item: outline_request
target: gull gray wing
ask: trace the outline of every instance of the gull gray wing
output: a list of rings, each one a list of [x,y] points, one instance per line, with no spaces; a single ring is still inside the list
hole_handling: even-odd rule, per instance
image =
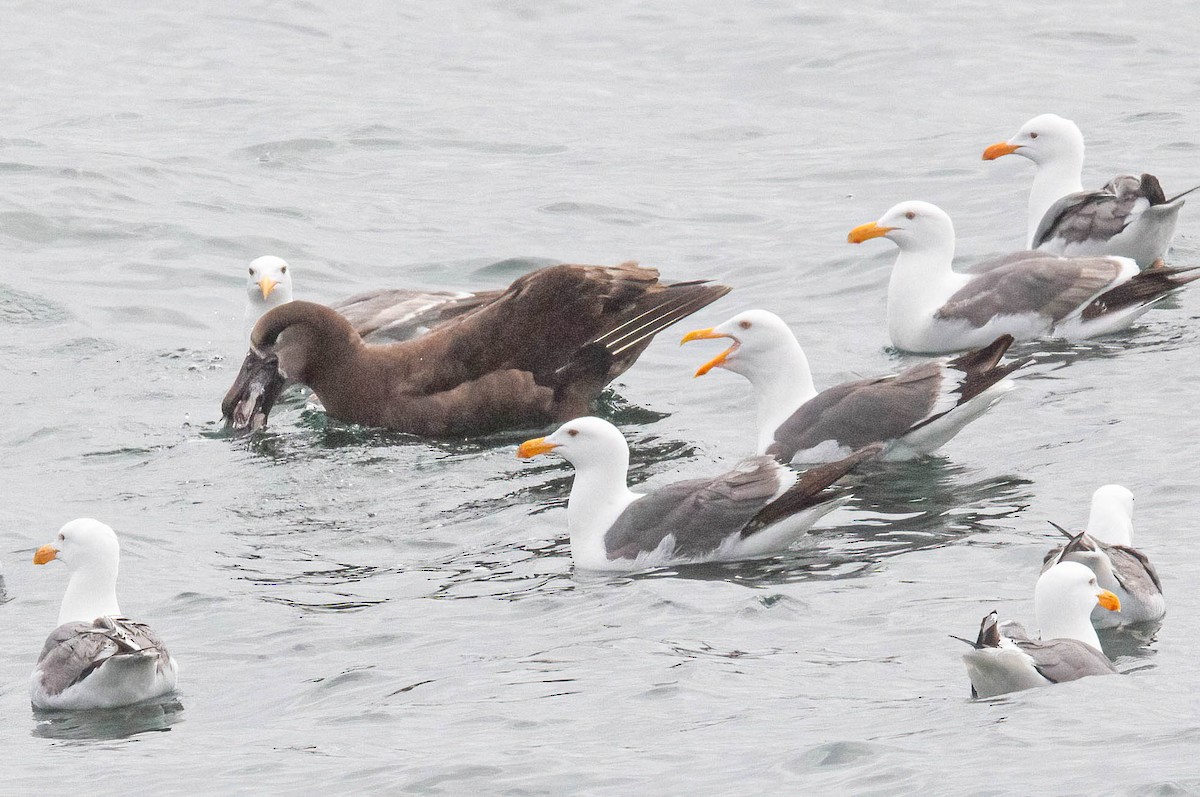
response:
[[[1013,252],[997,257],[992,257],[972,264],[961,269],[962,273],[969,274],[979,274],[1020,261],[1046,257],[1045,253],[1030,249]]]
[[[827,440],[835,440],[840,445],[855,449],[875,443],[892,441],[942,416],[979,395],[1026,362],[1019,361],[1000,366],[999,361],[1014,341],[1011,335],[1002,335],[986,347],[965,353],[953,359],[938,359],[911,367],[896,375],[844,383],[824,391],[803,405],[776,430],[774,442],[766,452],[787,463],[797,452],[810,449]]]
[[[1131,594],[1144,597],[1162,592],[1161,581],[1153,565],[1143,553],[1131,547],[1102,545],[1103,550],[1108,554],[1113,566],[1114,574],[1123,588]]]
[[[1040,257],[1021,259],[986,271],[976,276],[952,296],[935,314],[938,319],[961,320],[976,328],[983,327],[996,316],[1035,314],[1056,322],[1064,318],[1103,292],[1123,273],[1122,261],[1100,257],[1075,258]]]
[[[1047,211],[1040,222],[1032,241],[1034,248],[1043,246],[1053,241],[1060,245],[1089,241],[1104,242],[1116,236],[1136,217],[1138,199],[1144,199],[1140,192],[1140,181],[1132,175],[1122,175],[1113,181],[1110,186],[1119,185],[1123,177],[1136,182],[1139,188],[1119,193],[1108,186],[1101,191],[1082,191],[1066,195],[1055,202]],[[1142,208],[1149,206],[1143,203]]]
[[[118,656],[156,652],[161,657],[158,666],[161,670],[170,663],[170,656],[160,638],[148,626],[122,618],[100,617],[91,624],[77,622],[62,624],[49,635],[38,660],[41,684],[46,694],[57,695],[85,679],[108,660]]]
[[[1072,639],[1061,638],[1048,640],[1015,640],[1015,644],[1033,659],[1035,667],[1040,674],[1051,682],[1058,683],[1095,675],[1115,674],[1117,670],[1103,653],[1082,642]]]
[[[840,445],[853,449],[875,442],[892,440],[901,436],[928,416],[934,408],[943,383],[943,361],[932,361],[908,369],[896,375],[846,382],[823,391],[803,405],[776,429],[774,442],[766,452],[784,462],[790,461],[796,453],[810,449],[828,440],[835,440]]]
[[[668,485],[631,503],[606,532],[605,545],[609,559],[631,558],[656,550],[667,535],[674,535],[675,555],[686,558],[702,556],[716,550],[730,535],[739,533],[770,503],[781,487],[781,474],[788,473],[770,457],[762,456],[744,460],[733,470],[714,478],[687,480]]]

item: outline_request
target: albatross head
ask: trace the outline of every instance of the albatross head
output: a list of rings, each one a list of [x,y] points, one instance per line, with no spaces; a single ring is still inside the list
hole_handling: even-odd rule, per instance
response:
[[[1042,114],[1026,122],[1014,136],[1007,141],[994,144],[986,148],[982,157],[990,161],[1009,154],[1018,154],[1040,165],[1049,162],[1067,161],[1071,162],[1082,161],[1084,143],[1082,135],[1075,123],[1055,114]]]
[[[246,288],[248,301],[251,305],[261,307],[263,312],[268,308],[291,301],[293,297],[292,279],[288,263],[280,257],[268,255],[257,258],[250,263]]]
[[[1108,545],[1117,545],[1132,546],[1134,496],[1131,491],[1121,485],[1111,484],[1098,488],[1093,494],[1087,528],[1088,535]]]
[[[776,315],[768,311],[757,309],[743,312],[714,327],[694,330],[686,334],[681,341],[681,345],[695,340],[730,339],[733,345],[700,367],[695,373],[696,377],[703,376],[714,368],[724,368],[752,379],[757,375],[778,369],[783,355],[800,346],[789,327]]]
[[[621,432],[609,422],[599,418],[586,416],[565,423],[551,435],[526,441],[518,448],[517,457],[529,458],[542,454],[552,452],[563,457],[578,469],[593,465],[609,468],[620,465],[623,474],[628,462],[629,453],[627,443]]]
[[[1071,561],[1063,561],[1046,570],[1037,581],[1034,593],[1034,608],[1042,639],[1071,638],[1090,644],[1099,649],[1099,644],[1090,620],[1091,612],[1097,604],[1110,611],[1120,611],[1120,601],[1115,594],[1098,586],[1095,573],[1083,564]]]
[[[854,228],[848,235],[847,240],[851,243],[860,243],[874,238],[885,237],[893,242],[902,250],[943,249],[948,246],[952,249],[955,235],[953,224],[948,214],[933,204],[920,201],[907,201],[895,205],[876,221],[867,223]]]

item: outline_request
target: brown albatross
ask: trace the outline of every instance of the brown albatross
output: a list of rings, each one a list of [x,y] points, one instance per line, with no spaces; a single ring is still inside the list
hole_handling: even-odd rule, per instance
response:
[[[632,365],[656,333],[723,296],[731,288],[699,281],[662,285],[657,270],[627,263],[616,266],[557,265],[525,274],[493,299],[414,340],[378,346],[366,344],[347,320],[329,307],[297,300],[272,309],[258,321],[251,335],[251,348],[262,360],[256,365],[247,360],[222,404],[224,417],[236,428],[262,425],[282,385],[269,371],[311,387],[332,418],[427,436],[455,436],[533,427],[582,415],[602,388]]]

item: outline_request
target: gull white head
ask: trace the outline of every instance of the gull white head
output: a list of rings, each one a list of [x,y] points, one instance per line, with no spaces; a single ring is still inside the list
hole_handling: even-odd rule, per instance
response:
[[[116,533],[108,526],[89,517],[69,522],[61,528],[55,541],[42,546],[36,551],[33,562],[40,565],[56,560],[63,562],[71,573],[61,608],[58,623],[77,621],[90,623],[99,616],[120,615],[115,593],[120,552]]]
[[[518,450],[518,457],[528,458],[552,451],[567,460],[578,470],[590,469],[596,467],[608,470],[620,469],[622,480],[628,465],[629,455],[627,442],[621,432],[609,422],[592,416],[585,416],[565,423],[551,435],[523,442]]]
[[[1086,529],[1090,537],[1109,545],[1132,546],[1134,497],[1131,491],[1121,485],[1112,484],[1099,487],[1093,494],[1089,518]]]
[[[761,454],[773,442],[775,430],[803,404],[816,395],[808,361],[793,333],[784,321],[769,311],[757,309],[743,312],[714,327],[690,331],[682,338],[681,345],[695,340],[726,339],[733,341],[731,346],[703,365],[694,373],[697,378],[716,368],[722,368],[741,375],[750,381],[755,390],[758,415],[758,449]]]
[[[1100,651],[1100,643],[1090,619],[1092,611],[1097,604],[1110,611],[1120,611],[1120,602],[1116,595],[1098,586],[1095,573],[1083,564],[1071,561],[1063,561],[1046,570],[1039,578],[1034,591],[1034,608],[1042,639],[1069,638],[1084,642]]]
[[[1054,114],[1042,114],[1027,121],[1014,136],[1007,141],[994,144],[986,148],[983,154],[983,160],[993,160],[1009,154],[1016,154],[1026,158],[1039,165],[1059,163],[1078,164],[1081,169],[1084,153],[1084,140],[1081,132],[1074,122]]]
[[[994,160],[1007,154],[1017,154],[1034,162],[1037,167],[1027,206],[1027,246],[1031,246],[1037,230],[1043,218],[1052,205],[1062,197],[1082,190],[1081,179],[1084,155],[1084,144],[1082,134],[1073,122],[1053,114],[1044,114],[1027,121],[1012,139],[988,146],[983,153],[984,160]]]
[[[933,251],[943,255],[948,251],[948,258],[952,258],[955,238],[953,223],[946,212],[931,203],[916,200],[902,202],[892,207],[876,221],[858,226],[849,233],[847,240],[851,243],[860,243],[874,238],[885,237],[897,245],[902,252],[922,252]]]
[[[626,482],[629,454],[627,442],[621,432],[609,422],[589,416],[575,419],[564,424],[551,435],[526,441],[518,448],[517,457],[527,458],[551,452],[561,455],[573,465],[576,471],[568,503],[568,524],[570,532],[572,556],[577,565],[595,569],[604,569],[609,566],[605,542],[605,533],[625,508],[639,496],[629,490]]]
[[[766,310],[756,309],[742,312],[714,327],[694,330],[686,334],[681,341],[681,345],[695,340],[730,339],[733,345],[695,371],[695,377],[703,376],[714,368],[723,368],[743,376],[753,382],[788,365],[787,359],[793,359],[796,352],[803,356],[798,342],[789,327],[776,315]],[[804,367],[807,373],[808,367],[806,361]]]
[[[253,260],[249,265],[246,287],[247,301],[244,320],[247,334],[262,315],[275,307],[293,301],[292,277],[288,263],[280,257],[267,255]]]

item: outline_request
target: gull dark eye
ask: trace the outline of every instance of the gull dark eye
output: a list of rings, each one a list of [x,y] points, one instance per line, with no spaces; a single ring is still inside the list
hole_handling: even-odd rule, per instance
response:
[[[916,213],[913,211],[909,211],[905,213],[905,217],[910,220],[914,219],[916,217]]]
[[[255,274],[255,270],[252,268],[249,269],[249,274],[252,276],[256,275]]]
[[[574,437],[578,435],[578,431],[574,429],[570,429],[567,433],[569,436]]]
[[[287,272],[287,268],[288,267],[285,266],[281,267],[280,272],[281,274],[285,274]]]
[[[1038,133],[1036,132],[1031,132],[1029,135],[1031,139],[1037,139],[1038,137]]]
[[[752,326],[752,321],[744,320],[739,323],[739,327],[744,330],[749,330]]]

